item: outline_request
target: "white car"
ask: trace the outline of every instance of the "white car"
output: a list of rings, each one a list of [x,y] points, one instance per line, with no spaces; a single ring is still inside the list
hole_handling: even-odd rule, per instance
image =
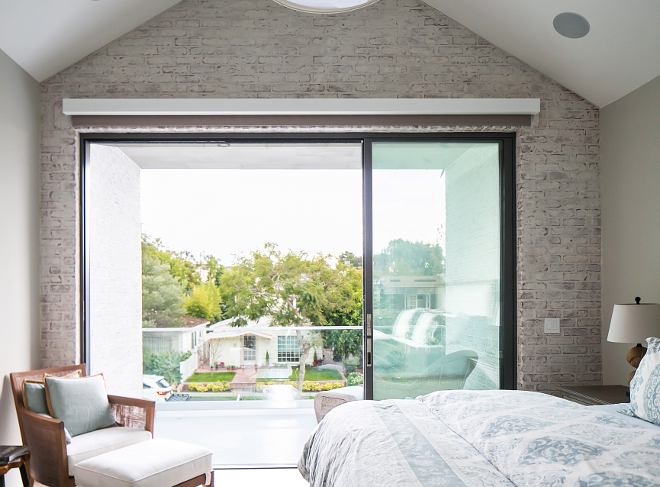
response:
[[[165,402],[172,394],[173,387],[165,380],[163,376],[151,375],[143,375],[143,398],[157,402]]]

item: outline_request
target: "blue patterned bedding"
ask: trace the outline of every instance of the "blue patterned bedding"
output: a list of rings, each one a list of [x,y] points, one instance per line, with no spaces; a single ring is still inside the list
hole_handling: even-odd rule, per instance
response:
[[[652,428],[634,425],[622,418],[544,394],[519,391],[441,391],[421,397],[417,400],[363,401],[352,402],[333,409],[321,422],[306,444],[298,468],[312,487],[413,486],[420,487],[433,486],[464,487],[480,486],[535,487],[539,486],[602,487],[609,486],[660,487],[660,432]]]

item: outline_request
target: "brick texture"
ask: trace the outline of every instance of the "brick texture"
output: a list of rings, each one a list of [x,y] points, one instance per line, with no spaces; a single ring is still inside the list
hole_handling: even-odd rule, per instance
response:
[[[76,130],[61,112],[62,97],[178,98],[299,97],[539,97],[542,109],[531,127],[467,127],[460,130],[515,130],[517,134],[518,282],[518,384],[523,389],[552,391],[558,384],[596,384],[601,383],[599,131],[598,109],[585,100],[418,0],[383,0],[370,7],[349,14],[323,16],[297,13],[268,0],[186,0],[42,83],[42,358],[44,366],[75,362],[78,358],[78,291],[79,166]],[[561,317],[562,335],[543,335],[544,317]],[[213,129],[217,131],[302,131],[295,127]],[[391,127],[395,131],[456,131],[451,127]],[[202,126],[178,130],[206,131]],[[369,130],[364,127],[348,127],[344,130]]]

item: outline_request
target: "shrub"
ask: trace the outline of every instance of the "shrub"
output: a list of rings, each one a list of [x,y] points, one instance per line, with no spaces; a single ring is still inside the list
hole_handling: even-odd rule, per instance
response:
[[[149,348],[143,348],[143,374],[163,376],[170,384],[181,382],[181,376],[179,368],[179,364],[191,356],[191,352],[184,352],[186,353],[172,351],[160,353],[153,353]]]
[[[344,367],[346,371],[350,374],[351,373],[355,373],[357,369],[358,365],[358,361],[354,359],[347,359],[345,360],[344,361]]]
[[[363,384],[363,374],[362,374],[355,372],[354,373],[350,373],[347,378],[347,384],[350,386],[359,385]]]

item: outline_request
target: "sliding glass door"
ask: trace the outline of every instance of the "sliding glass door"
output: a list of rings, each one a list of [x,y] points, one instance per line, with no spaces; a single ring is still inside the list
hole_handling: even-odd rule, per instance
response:
[[[502,353],[505,334],[502,329],[503,276],[502,147],[500,141],[407,141],[403,142],[373,141],[371,152],[372,260],[370,282],[373,305],[372,339],[367,342],[371,351],[373,399],[410,398],[442,389],[494,389],[502,387]],[[506,327],[514,327],[509,317]]]
[[[216,467],[295,465],[303,444],[316,425],[313,404],[315,394],[330,390],[366,399],[411,398],[437,390],[513,388],[515,384],[515,203],[513,134],[347,134],[215,134],[83,134],[82,174],[84,283],[83,316],[84,358],[91,372],[104,372],[109,392],[158,400],[156,435],[204,444],[215,451]],[[154,391],[151,382],[164,379],[178,386],[170,391]]]

